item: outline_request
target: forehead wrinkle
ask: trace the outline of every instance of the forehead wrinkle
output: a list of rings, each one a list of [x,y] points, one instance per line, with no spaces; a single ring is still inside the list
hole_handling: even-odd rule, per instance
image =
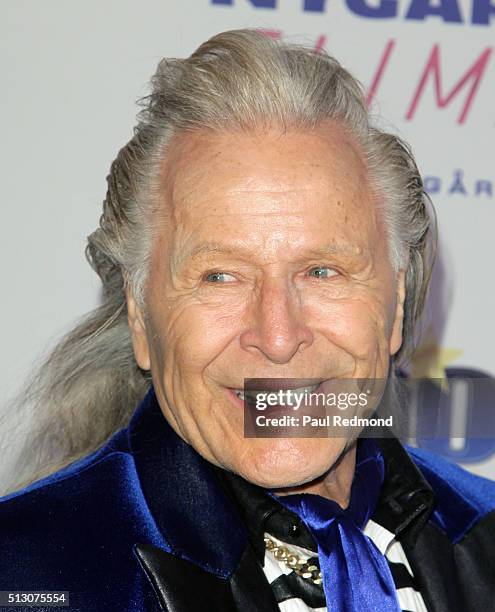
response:
[[[301,167],[297,166],[292,176],[292,185],[287,186],[287,171],[281,172],[275,168],[270,170],[248,169],[244,172],[234,172],[223,178],[221,182],[212,181],[215,168],[199,169],[189,167],[184,173],[176,173],[173,188],[173,195],[175,200],[187,203],[191,196],[197,197],[198,184],[203,184],[207,193],[216,196],[217,192],[223,197],[231,195],[257,193],[283,195],[283,194],[312,193],[324,195],[342,191],[350,186],[330,176],[320,175],[316,176],[310,173],[301,171]],[[352,196],[369,192],[369,185],[366,176],[361,172],[348,171],[344,173],[342,178],[348,178],[356,175],[350,182]],[[224,164],[221,170],[225,170]],[[322,163],[321,167],[325,167]]]
[[[240,215],[261,216],[280,215],[279,211],[269,209],[279,202],[279,198],[290,197],[309,197],[314,196],[315,200],[314,204],[323,212],[327,206],[349,207],[354,208],[357,204],[371,204],[369,195],[365,190],[353,188],[351,192],[344,193],[344,187],[320,189],[313,187],[285,189],[250,188],[237,186],[225,190],[220,186],[218,190],[211,186],[206,192],[197,194],[197,183],[185,192],[183,183],[172,198],[174,214],[176,219],[180,216],[194,216],[195,211],[199,208],[201,209],[201,218],[219,214],[226,215],[231,214]],[[254,201],[242,211],[229,211],[230,206],[238,204],[235,199],[236,197],[247,198],[252,195],[259,195],[265,196],[267,200]],[[290,214],[298,214],[302,202],[287,200],[283,204],[291,208]],[[262,204],[266,210],[256,210]]]
[[[194,158],[187,164],[169,164],[175,166],[172,172],[167,172],[172,198],[177,203],[188,203],[190,196],[196,197],[198,183],[207,188],[208,192],[216,195],[216,191],[220,190],[221,195],[258,193],[277,194],[330,192],[334,190],[342,190],[344,186],[334,178],[325,174],[315,176],[310,170],[322,169],[326,170],[336,166],[340,167],[342,163],[341,156],[335,157],[326,164],[322,163],[305,163],[309,170],[302,170],[300,164],[295,164],[292,175],[295,185],[278,188],[279,183],[287,183],[287,171],[278,170],[276,166],[268,169],[245,167],[240,163],[227,159],[220,162],[221,170],[225,171],[226,167],[231,166],[232,170],[220,183],[211,180],[215,176],[216,158],[225,158],[225,152],[206,150],[201,155],[195,150],[195,157],[200,158],[202,167],[197,167]],[[352,182],[352,192],[356,194],[370,191],[366,169],[359,155],[350,146],[348,147],[354,154],[356,164],[350,169],[347,164],[342,173],[342,177],[355,176]],[[206,161],[206,168],[202,165]]]

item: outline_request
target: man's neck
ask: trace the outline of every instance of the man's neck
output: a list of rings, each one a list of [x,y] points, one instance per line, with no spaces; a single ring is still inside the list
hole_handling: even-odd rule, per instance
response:
[[[293,487],[288,487],[271,490],[278,495],[286,495],[296,493],[309,493],[316,494],[335,501],[344,509],[348,506],[350,499],[351,487],[354,476],[356,461],[356,439],[348,447],[347,445],[336,462],[326,473],[314,480],[304,484]]]

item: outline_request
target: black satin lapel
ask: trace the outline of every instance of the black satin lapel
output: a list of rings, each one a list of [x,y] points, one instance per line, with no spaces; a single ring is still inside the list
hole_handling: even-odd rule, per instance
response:
[[[459,587],[459,580],[453,555],[453,546],[446,536],[432,523],[428,523],[416,537],[416,542],[412,543],[410,539],[406,538],[401,542],[426,606],[429,612],[465,612],[469,609],[466,605],[461,591]]]
[[[495,510],[484,516],[455,547],[455,557],[459,573],[462,577],[462,587],[470,604],[466,608],[466,612],[477,612],[481,610],[493,610],[495,606],[495,567],[493,561],[493,551],[495,540]]]
[[[153,546],[144,544],[135,544],[134,551],[140,564],[152,585],[162,610],[169,612],[190,612],[194,610],[200,610],[204,612],[238,612],[230,587],[229,581],[211,574],[194,564],[184,560]]]
[[[152,586],[162,610],[169,612],[190,612],[197,610],[203,612],[280,612],[277,603],[263,571],[251,547],[247,547],[236,570],[229,581],[209,573],[193,563],[179,558],[163,550],[147,544],[135,544],[134,552],[141,566]]]
[[[230,581],[233,596],[237,610],[244,612],[279,612],[279,608],[272,590],[267,580],[263,570],[257,559],[256,555],[252,547],[248,546],[245,551],[238,567],[234,573]]]
[[[311,608],[322,608],[326,606],[325,594],[322,588],[303,578],[294,572],[288,574],[282,574],[271,583],[271,587],[278,602],[282,602],[295,597],[299,597]]]

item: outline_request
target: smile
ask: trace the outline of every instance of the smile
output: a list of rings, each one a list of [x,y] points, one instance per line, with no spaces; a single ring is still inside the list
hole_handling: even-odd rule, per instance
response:
[[[318,383],[312,385],[295,388],[281,388],[276,390],[274,389],[251,389],[249,390],[233,389],[235,393],[242,401],[255,402],[259,394],[260,395],[277,394],[281,393],[285,395],[289,398],[294,396],[298,396],[315,392],[320,385],[319,381]]]
[[[236,404],[243,409],[248,408],[255,408],[260,409],[259,406],[267,401],[272,408],[278,406],[285,409],[292,408],[296,410],[310,401],[310,395],[321,392],[328,381],[333,379],[307,379],[300,378],[298,379],[288,379],[282,380],[278,379],[258,379],[260,384],[253,388],[245,389],[237,388],[228,388],[227,391]]]

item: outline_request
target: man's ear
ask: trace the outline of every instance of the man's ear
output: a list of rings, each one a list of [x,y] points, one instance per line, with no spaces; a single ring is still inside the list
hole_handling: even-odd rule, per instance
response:
[[[150,358],[149,347],[146,332],[146,328],[143,315],[135,300],[129,285],[126,283],[125,291],[127,304],[128,322],[132,340],[135,358],[137,363],[142,370],[150,370]]]
[[[396,354],[399,350],[402,344],[403,338],[404,304],[405,298],[405,281],[406,271],[404,268],[399,270],[397,277],[396,294],[396,305],[394,319],[390,338],[389,347],[390,356]]]

